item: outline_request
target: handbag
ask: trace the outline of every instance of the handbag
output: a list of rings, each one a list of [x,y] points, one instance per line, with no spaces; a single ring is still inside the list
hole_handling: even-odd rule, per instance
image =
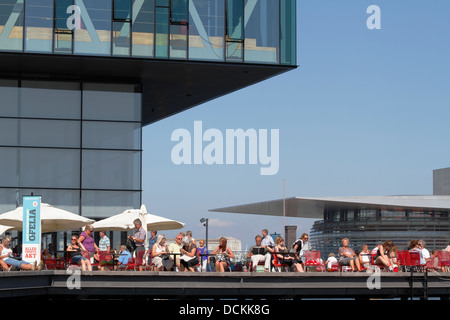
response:
[[[128,238],[127,239],[126,246],[128,251],[131,253],[133,253],[136,249],[136,245],[134,241],[132,239]]]

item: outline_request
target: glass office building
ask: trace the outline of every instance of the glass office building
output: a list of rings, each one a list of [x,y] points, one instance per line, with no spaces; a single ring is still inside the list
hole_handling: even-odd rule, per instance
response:
[[[22,195],[42,195],[42,201],[84,216],[97,219],[121,212],[127,208],[140,208],[142,191],[141,174],[142,145],[141,138],[142,127],[220,96],[296,68],[296,0],[3,0],[0,6],[0,212],[5,212],[21,205]]]

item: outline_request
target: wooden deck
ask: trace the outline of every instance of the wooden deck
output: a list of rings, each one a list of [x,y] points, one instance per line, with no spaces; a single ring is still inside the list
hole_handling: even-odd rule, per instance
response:
[[[407,300],[412,298],[449,300],[450,294],[450,273],[384,273],[372,274],[364,273],[318,272],[296,273],[285,272],[251,273],[243,272],[209,273],[190,273],[135,271],[105,271],[79,272],[59,270],[48,270],[44,271],[30,271],[0,272],[0,298],[9,298],[18,299],[22,298],[59,299],[143,299],[147,300],[160,299],[192,300],[199,299],[273,299],[277,300],[326,299],[394,299]]]

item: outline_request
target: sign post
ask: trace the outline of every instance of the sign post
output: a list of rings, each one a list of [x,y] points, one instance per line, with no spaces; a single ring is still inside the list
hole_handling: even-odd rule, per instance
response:
[[[22,260],[32,263],[35,261],[41,261],[41,221],[40,216],[41,196],[23,196],[23,213],[22,252]]]

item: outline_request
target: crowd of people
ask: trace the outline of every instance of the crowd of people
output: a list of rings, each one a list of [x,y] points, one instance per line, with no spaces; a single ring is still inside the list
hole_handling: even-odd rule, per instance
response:
[[[275,270],[286,270],[294,272],[305,272],[309,266],[322,271],[333,271],[342,270],[359,272],[373,270],[374,266],[385,271],[399,271],[402,266],[398,255],[399,249],[389,240],[379,244],[370,250],[366,244],[362,245],[361,249],[355,250],[351,247],[349,239],[343,238],[337,254],[330,253],[325,261],[320,257],[306,257],[305,252],[312,252],[308,234],[304,233],[294,243],[286,245],[284,239],[278,235],[275,240],[270,236],[268,229],[262,229],[261,234],[255,235],[255,244],[250,247],[245,256],[245,261],[237,261],[235,253],[228,245],[226,237],[221,237],[216,248],[209,252],[203,239],[196,241],[193,237],[191,231],[181,232],[175,237],[175,242],[168,245],[164,234],[158,234],[158,230],[150,230],[150,235],[147,240],[147,233],[140,220],[136,219],[133,223],[135,227],[134,233],[127,238],[126,244],[122,244],[118,252],[111,248],[111,244],[105,230],[100,230],[98,244],[94,239],[94,228],[89,224],[80,235],[72,234],[70,243],[65,250],[65,260],[69,262],[71,266],[77,266],[84,271],[92,271],[95,265],[99,270],[126,270],[131,265],[138,270],[191,272],[200,271],[210,271],[223,272],[232,270],[239,271],[256,271],[267,272]],[[42,261],[38,263],[29,263],[12,254],[9,237],[3,237],[0,247],[0,269],[9,270],[40,270],[44,266],[43,261],[55,259],[46,248],[42,253]],[[420,263],[423,267],[437,256],[437,250],[427,251],[425,240],[411,240],[406,250],[418,252],[421,259]],[[438,271],[450,271],[446,268],[436,264],[434,269]],[[450,242],[448,247],[442,250],[450,251]]]

